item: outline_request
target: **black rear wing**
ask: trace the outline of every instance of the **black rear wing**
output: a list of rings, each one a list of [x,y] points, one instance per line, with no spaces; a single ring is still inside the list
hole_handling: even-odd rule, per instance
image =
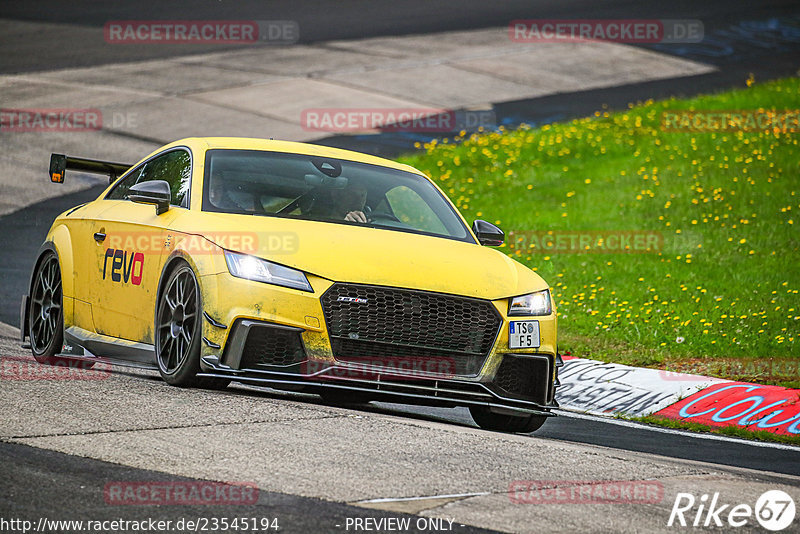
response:
[[[116,179],[132,167],[132,164],[127,164],[73,157],[71,157],[61,154],[51,154],[49,171],[51,181],[57,183],[63,183],[66,170],[71,170],[108,175],[109,177],[109,183],[113,183]]]

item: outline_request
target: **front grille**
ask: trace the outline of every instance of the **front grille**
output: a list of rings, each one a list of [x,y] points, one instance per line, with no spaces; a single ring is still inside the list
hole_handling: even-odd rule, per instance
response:
[[[336,283],[323,295],[321,301],[334,355],[340,361],[368,358],[412,359],[425,358],[450,358],[453,373],[459,375],[477,375],[493,345],[502,320],[490,301],[420,291],[373,286]]]
[[[504,393],[511,396],[545,404],[550,400],[549,389],[551,368],[548,357],[542,356],[522,356],[504,355],[495,377],[493,384]]]
[[[254,326],[249,329],[243,350],[241,367],[245,368],[262,365],[271,366],[285,366],[300,362],[306,359],[300,333],[296,331],[266,326]]]

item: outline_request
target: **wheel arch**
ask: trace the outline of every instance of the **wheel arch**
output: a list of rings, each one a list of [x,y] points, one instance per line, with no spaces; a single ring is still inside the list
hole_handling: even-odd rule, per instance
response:
[[[46,255],[53,253],[56,255],[59,261],[59,265],[61,268],[61,258],[54,243],[50,241],[45,241],[39,249],[30,274],[27,289],[28,294],[32,293],[35,276],[38,269]],[[62,295],[63,293],[63,275],[62,273]],[[62,272],[63,274],[63,267]]]
[[[172,271],[181,263],[186,263],[191,268],[200,287],[200,291],[202,296],[202,286],[201,275],[197,265],[189,254],[179,249],[174,251],[171,255],[165,262],[160,275],[158,283],[154,309],[153,310],[153,316],[155,320],[161,295]]]
[[[54,254],[58,263],[61,275],[62,313],[64,328],[73,324],[73,307],[71,303],[74,296],[74,264],[70,236],[68,231],[65,227],[61,226],[50,232],[47,240],[40,246],[30,273],[26,291],[22,298],[22,305],[20,311],[20,337],[23,342],[28,336],[30,297],[32,293],[36,274],[46,256]],[[65,277],[64,272],[72,274]]]
[[[50,232],[47,239],[40,247],[30,275],[29,282],[27,288],[29,294],[32,289],[34,278],[36,271],[45,255],[50,252],[55,253],[59,261],[59,266],[61,271],[62,285],[62,295],[72,298],[74,297],[74,276],[75,270],[71,235],[66,227],[62,225],[55,228]],[[65,273],[71,274],[65,277]]]
[[[194,269],[191,262],[188,261],[185,254],[177,252],[170,256],[165,263],[161,271],[158,283],[155,302],[154,317],[157,312],[160,299],[165,286],[172,271],[181,263],[188,263]]]

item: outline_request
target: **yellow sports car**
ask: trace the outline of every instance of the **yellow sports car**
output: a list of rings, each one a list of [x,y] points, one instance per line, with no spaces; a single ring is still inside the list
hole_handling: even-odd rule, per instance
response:
[[[477,219],[471,228],[439,188],[421,172],[409,166],[364,154],[308,144],[247,138],[188,138],[166,145],[134,165],[55,155],[51,156],[50,180],[62,183],[68,170],[108,174],[110,185],[96,200],[66,211],[55,219],[33,269],[30,287],[20,306],[22,341],[28,336],[34,357],[42,363],[82,362],[89,366],[100,357],[112,363],[151,366],[171,385],[223,388],[231,381],[320,394],[329,402],[352,403],[379,401],[446,406],[467,406],[479,427],[520,433],[537,430],[552,413],[558,366],[556,313],[548,286],[537,274],[489,246],[500,246],[505,236],[498,227]]]

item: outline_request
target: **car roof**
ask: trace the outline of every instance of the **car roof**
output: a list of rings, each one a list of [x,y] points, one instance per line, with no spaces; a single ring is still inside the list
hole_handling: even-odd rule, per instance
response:
[[[408,165],[376,156],[348,150],[307,143],[257,138],[233,137],[197,137],[178,140],[161,148],[158,152],[173,146],[204,146],[206,150],[221,149],[258,150],[335,158],[370,164],[411,172],[424,176],[420,171]]]

